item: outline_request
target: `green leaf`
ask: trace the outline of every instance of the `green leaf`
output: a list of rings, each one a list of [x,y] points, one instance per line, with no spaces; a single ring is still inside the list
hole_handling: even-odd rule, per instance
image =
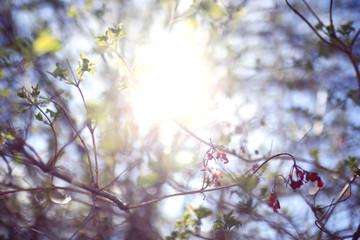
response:
[[[206,218],[207,217],[211,215],[212,214],[212,210],[208,208],[202,207],[200,207],[194,210],[194,211],[198,219]]]
[[[72,4],[69,8],[67,12],[67,16],[68,16],[72,18],[76,18],[74,19],[78,18],[79,15],[78,12],[77,6],[74,4]]]
[[[224,214],[223,217],[225,224],[227,228],[228,229],[230,230],[233,226],[238,227],[241,225],[241,222],[233,217],[232,215],[234,211],[233,210],[228,213],[229,214]]]
[[[11,90],[9,89],[2,89],[4,90],[0,90],[0,96],[1,98],[5,98],[9,96],[11,94]]]
[[[202,0],[199,6],[200,6],[201,9],[205,10],[208,15],[213,19],[216,20],[220,20],[225,16],[225,12],[224,11],[219,5],[214,2],[207,0]]]
[[[39,84],[38,84],[34,87],[35,86],[30,87],[32,88],[31,96],[35,98],[39,96],[40,94],[39,88]]]
[[[95,41],[99,46],[103,46],[107,44],[108,44],[108,36],[106,36],[101,34],[99,35],[96,37],[95,36]]]
[[[336,31],[338,32],[345,37],[348,37],[349,36],[351,32],[355,31],[355,28],[351,25],[353,25],[353,21],[349,21],[348,23],[340,26],[340,27],[341,28]]]
[[[179,237],[181,239],[187,239],[191,236],[190,235],[188,231],[185,231],[181,233]]]
[[[49,113],[52,119],[53,117],[54,121],[57,117],[59,112],[55,112],[49,109],[46,109],[46,113]]]
[[[56,77],[60,77],[60,80],[66,80],[67,74],[68,76],[69,71],[66,69],[61,68],[60,64],[58,63],[56,63],[56,69],[52,72],[54,73],[49,73],[56,78]]]
[[[222,220],[218,219],[214,222],[213,228],[214,230],[218,230],[223,229],[225,228],[225,224]]]
[[[119,24],[115,27],[110,27],[109,26],[108,31],[111,37],[112,36],[115,40],[119,40],[122,37],[126,35],[125,31],[122,30],[122,23]]]
[[[33,48],[34,53],[38,55],[41,55],[49,53],[53,53],[60,50],[62,47],[61,43],[51,34],[50,30],[46,29],[43,29],[38,36],[34,41],[32,46]]]
[[[13,162],[14,161],[16,163],[22,163],[22,156],[20,152],[12,151]]]
[[[28,92],[24,89],[26,88],[22,88],[22,91],[20,92],[21,91],[17,92],[17,95],[21,98],[27,98],[28,96]]]
[[[171,234],[171,236],[167,236],[166,239],[167,240],[175,240],[179,233],[178,231],[172,231]]]
[[[96,71],[95,70],[93,67],[99,62],[94,62],[92,63],[88,60],[90,59],[85,58],[85,54],[83,52],[80,56],[82,62],[78,64],[80,65],[79,66],[76,71],[79,77],[79,81],[82,81],[83,79],[83,74],[86,72],[88,72],[92,74]]]
[[[357,158],[352,156],[348,156],[349,159],[345,161],[345,165],[352,169],[353,170],[357,169],[358,165],[358,161]]]
[[[43,117],[41,113],[39,111],[39,113],[35,115],[35,118],[39,121],[43,121]]]
[[[320,155],[320,151],[316,149],[314,151],[313,149],[310,153],[310,156],[314,158],[314,159],[318,159]]]
[[[315,26],[315,29],[320,30],[322,30],[323,26],[320,22]]]
[[[90,10],[92,9],[90,8],[92,8],[94,4],[93,1],[86,1],[85,6],[85,10],[86,12]]]
[[[0,79],[1,79],[5,78],[4,69],[2,68],[0,68]]]
[[[15,134],[12,134],[8,132],[9,133],[0,132],[0,136],[5,139],[10,140],[15,140]]]

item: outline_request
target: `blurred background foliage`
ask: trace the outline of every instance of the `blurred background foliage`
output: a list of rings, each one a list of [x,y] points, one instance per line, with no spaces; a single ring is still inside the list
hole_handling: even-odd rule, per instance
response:
[[[321,208],[332,203],[350,180],[354,181],[344,194],[349,199],[337,205],[326,225],[333,235],[351,238],[359,224],[359,183],[354,174],[358,169],[360,125],[359,86],[354,66],[346,54],[322,42],[302,20],[281,0],[261,1],[213,0],[114,0],[102,1],[80,0],[1,0],[0,5],[0,154],[0,193],[18,189],[34,189],[0,195],[0,239],[166,239],[233,239],[332,239],[331,235],[321,232],[314,222],[330,208]],[[86,184],[90,182],[88,154],[94,167],[95,155],[99,164],[99,189],[110,184],[106,189],[131,207],[173,193],[200,189],[203,183],[202,158],[210,146],[203,141],[216,145],[224,145],[228,152],[229,164],[215,166],[223,172],[222,186],[238,183],[236,187],[209,192],[173,197],[151,204],[134,208],[126,213],[102,199],[94,201],[92,193],[52,175],[55,170],[70,178]],[[177,92],[171,92],[163,82],[153,90],[155,95],[169,91],[165,99],[175,94],[177,101],[196,104],[197,99],[190,99],[190,93],[205,97],[194,114],[172,104],[171,115],[162,116],[164,98],[147,107],[146,114],[138,114],[146,110],[135,106],[132,90],[142,87],[141,77],[150,67],[143,64],[143,46],[150,46],[150,61],[163,63],[153,77],[157,78],[168,69],[174,72],[167,78],[183,77]],[[318,172],[326,186],[319,191],[313,185],[295,192],[285,186],[276,175],[287,175],[292,164],[284,158],[273,160],[263,168],[255,180],[243,176],[254,165],[279,152],[290,152],[304,169]],[[333,20],[339,36],[352,39],[359,30],[360,3],[355,0],[333,2]],[[308,2],[325,25],[329,26],[329,0]],[[55,161],[48,172],[32,163],[16,147],[24,143],[32,155],[46,163]],[[276,215],[266,203],[274,182],[278,184],[278,197],[281,203],[280,213]],[[319,24],[302,0],[289,2],[315,26]],[[358,64],[360,57],[360,42],[357,38],[352,49]],[[185,62],[200,63],[203,71],[199,76]],[[31,95],[32,103],[24,100],[23,91],[40,91],[39,96]],[[117,37],[115,42],[105,44],[105,37]],[[179,50],[188,57],[178,62]],[[80,85],[85,101],[85,105],[78,90]],[[193,57],[190,53],[198,51],[201,55]],[[196,81],[205,81],[207,85],[197,85]],[[192,49],[186,44],[188,40],[194,45]],[[49,116],[48,122],[40,109]],[[185,26],[189,30],[177,32]],[[150,44],[159,39],[159,45]],[[160,52],[163,47],[168,54]],[[83,140],[78,137],[75,128]]]

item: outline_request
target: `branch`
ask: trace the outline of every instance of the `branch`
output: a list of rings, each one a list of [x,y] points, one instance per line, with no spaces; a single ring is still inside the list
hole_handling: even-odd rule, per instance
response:
[[[345,50],[347,46],[346,45],[339,37],[337,37],[335,29],[333,22],[332,11],[333,4],[333,0],[331,0],[330,3],[329,15],[330,21],[331,37],[333,37],[335,41],[336,40],[341,46],[342,44],[343,49]]]
[[[191,191],[177,193],[163,196],[149,201],[133,205],[129,205],[125,206],[129,209],[132,209],[141,207],[155,203],[167,198],[169,198],[177,196],[188,195],[192,194],[209,192],[216,191],[233,187],[238,186],[237,182],[236,184],[233,184],[215,188],[209,189],[203,189]]]
[[[355,35],[352,41],[351,40],[351,45],[349,46],[353,47],[354,44],[360,33],[360,28]]]
[[[307,2],[306,0],[303,0],[304,3],[308,9],[313,15],[322,26],[326,26],[325,25],[318,16],[313,10]]]
[[[342,51],[344,51],[345,50],[335,44],[332,43],[323,38],[318,32],[305,17],[290,4],[289,4],[288,0],[285,0],[285,1],[289,8],[305,22],[312,30],[318,37],[320,40],[329,45],[332,47],[333,47]]]
[[[360,223],[359,225],[356,232],[353,234],[353,236],[352,240],[358,240],[360,237]]]
[[[51,169],[50,172],[47,167],[40,164],[34,160],[32,156],[24,149],[21,150],[25,157],[26,157],[36,166],[40,168],[43,172],[48,172],[54,176],[59,178],[73,185],[88,191],[92,193],[93,195],[94,196],[99,195],[103,197],[108,199],[114,203],[122,210],[128,212],[128,208],[122,201],[112,194],[106,191],[102,190],[103,191],[100,190],[92,184],[90,185],[85,184],[73,179],[72,178],[72,177],[60,172],[55,169]]]
[[[264,161],[252,174],[253,175],[263,166],[269,161],[275,158],[282,156],[290,156],[294,163],[294,165],[296,165],[296,161],[293,155],[292,155],[288,153],[280,153],[278,154],[277,154],[273,156],[272,156]]]
[[[199,137],[194,133],[191,131],[186,127],[181,125],[174,120],[175,124],[176,124],[182,129],[189,134],[199,141],[211,147],[215,147],[214,146],[211,142],[208,142],[204,140]],[[224,149],[224,153],[225,152],[229,154],[233,155],[244,161],[248,163],[253,163],[258,161],[262,159],[257,159],[251,160],[247,159],[240,155],[235,153],[235,152]]]
[[[74,125],[74,124],[71,120],[71,119],[68,115],[68,114],[62,106],[55,101],[51,100],[49,100],[53,103],[63,112],[71,127],[74,131],[81,142],[83,147],[84,147],[88,161],[89,165],[90,178],[91,184],[95,185],[92,167],[91,161],[90,157],[89,152],[85,143],[79,132]],[[49,171],[52,167],[54,163],[55,165],[56,160],[56,158],[54,161],[50,161],[47,165],[46,163],[47,171]]]
[[[349,182],[344,186],[342,190],[338,195],[334,203],[332,205],[331,203],[330,209],[325,216],[323,220],[323,222],[324,226],[325,226],[330,217],[334,210],[336,206],[339,202],[342,202],[342,198],[348,190],[353,182],[356,180],[357,176],[357,174],[355,173]]]
[[[136,166],[139,161],[137,161],[133,163],[123,171],[115,178],[108,184],[101,188],[100,191],[104,190],[104,189],[108,188],[114,184],[122,174],[126,172]]]

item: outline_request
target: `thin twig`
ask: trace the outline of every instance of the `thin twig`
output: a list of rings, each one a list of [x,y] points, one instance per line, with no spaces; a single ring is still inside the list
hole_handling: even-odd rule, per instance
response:
[[[267,159],[255,170],[254,171],[252,174],[253,175],[269,161],[275,158],[282,156],[287,156],[291,157],[292,161],[293,159],[294,165],[296,165],[296,161],[293,155],[292,155],[288,153],[280,153],[275,155],[274,155]]]
[[[203,189],[191,191],[177,193],[163,196],[149,201],[133,205],[127,205],[128,210],[129,209],[132,209],[141,207],[155,203],[161,201],[161,200],[177,196],[188,195],[192,194],[209,192],[216,191],[233,187],[238,186],[237,182],[236,184],[234,184],[218,187],[210,189]]]
[[[44,165],[44,161],[43,163],[42,159],[32,146],[28,145],[30,144],[25,143],[25,146],[31,150],[35,155],[40,163]]]
[[[76,128],[71,120],[71,119],[68,115],[68,114],[62,106],[56,102],[51,100],[51,102],[55,104],[64,114],[70,125],[75,132],[77,136],[81,142],[83,147],[84,147],[85,151],[88,161],[89,166],[90,178],[91,184],[95,184],[94,179],[92,167],[91,161],[88,149],[84,141],[79,132]],[[49,167],[48,165],[47,167]]]
[[[355,35],[352,41],[351,42],[350,47],[351,45],[351,49],[352,48],[356,40],[360,34],[360,28]]]
[[[187,128],[188,127],[183,126],[175,121],[174,121],[178,126],[186,132],[199,141],[211,147],[214,147],[212,143],[210,142],[208,142],[199,137],[194,133]],[[224,152],[235,156],[244,161],[249,163],[253,163],[258,161],[262,159],[264,158],[259,159],[255,159],[251,160],[247,159],[240,155],[235,153],[235,152],[224,149]]]
[[[55,143],[54,157],[57,153],[58,143],[57,136],[56,132],[54,128],[53,123],[44,111],[39,107],[37,103],[33,102],[31,99],[27,99],[42,113],[40,114],[44,115],[48,122],[48,124],[47,124],[44,122],[46,125],[50,126],[51,129],[54,136],[54,145]]]
[[[353,182],[356,180],[357,176],[357,174],[354,174],[349,182],[344,186],[342,190],[338,195],[334,203],[331,207],[330,209],[324,218],[324,220],[322,221],[325,226],[326,224],[333,212],[336,206],[341,200],[342,198],[348,190]]]
[[[94,198],[92,207],[88,215],[87,216],[82,222],[78,228],[69,239],[70,240],[74,239],[78,233],[88,222],[93,214],[95,210],[95,207],[96,199]]]
[[[58,157],[60,156],[67,146],[69,146],[72,142],[76,141],[74,140],[78,137],[76,134],[70,138],[67,143],[64,144],[59,150],[57,155],[52,159],[50,161],[47,165],[51,166],[48,168],[52,168],[56,162]],[[80,134],[82,131],[85,127],[85,126],[78,130],[79,132]]]
[[[326,26],[324,24],[318,16],[313,10],[307,2],[306,0],[303,0],[304,3],[308,9],[312,14],[318,21],[322,26]]]
[[[331,31],[330,36],[331,37],[341,45],[344,52],[345,51],[346,53],[346,48],[347,48],[346,44],[336,35],[336,32],[335,27],[333,23],[332,11],[333,7],[333,0],[331,0],[330,3],[329,11],[330,27]]]
[[[123,171],[115,178],[108,184],[99,190],[100,191],[101,191],[108,188],[114,184],[122,174],[128,171],[137,165],[139,161],[137,161],[133,163]]]
[[[290,4],[289,4],[288,0],[285,0],[285,1],[289,8],[305,22],[312,30],[321,40],[322,41],[327,44],[342,51],[344,51],[343,49],[335,44],[332,43],[323,38],[318,32],[305,17]]]
[[[95,183],[97,187],[98,185],[98,164],[97,153],[97,149],[95,140],[94,131],[95,129],[91,126],[90,122],[88,126],[88,127],[91,134],[92,141],[93,147],[94,156],[95,164]]]

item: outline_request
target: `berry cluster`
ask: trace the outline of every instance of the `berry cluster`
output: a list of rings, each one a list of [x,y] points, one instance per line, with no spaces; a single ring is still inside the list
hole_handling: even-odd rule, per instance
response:
[[[287,179],[286,180],[286,184],[290,185],[290,187],[294,190],[298,189],[299,188],[305,183],[310,181],[313,182],[317,182],[317,186],[321,189],[324,185],[324,184],[318,174],[319,173],[313,172],[309,172],[304,170],[300,167],[298,165],[294,164],[291,168]],[[268,203],[270,207],[272,207],[274,212],[277,213],[280,208],[280,204],[277,198],[276,185],[275,185],[272,190],[270,195],[268,199]]]
[[[304,170],[300,167],[295,164],[294,164],[291,169],[290,172],[287,182],[293,190],[294,190],[301,187],[303,184],[309,181],[313,182],[317,181],[317,185],[320,189],[321,188],[325,185],[324,184],[321,179],[316,172],[309,172]],[[296,176],[296,180],[292,177]]]
[[[269,206],[273,208],[274,213],[277,213],[278,212],[277,209],[280,209],[280,204],[277,198],[276,187],[274,187],[268,199],[268,202]]]
[[[223,178],[223,173],[216,172],[216,171],[208,166],[209,161],[222,161],[226,165],[229,161],[224,150],[222,146],[220,151],[219,149],[218,151],[215,147],[211,147],[206,153],[203,159],[203,169],[200,171],[208,172],[212,174],[211,181],[208,175],[205,179],[204,177],[204,183],[207,185],[204,187],[211,186],[209,185],[213,184],[216,186],[220,186],[220,178]]]

